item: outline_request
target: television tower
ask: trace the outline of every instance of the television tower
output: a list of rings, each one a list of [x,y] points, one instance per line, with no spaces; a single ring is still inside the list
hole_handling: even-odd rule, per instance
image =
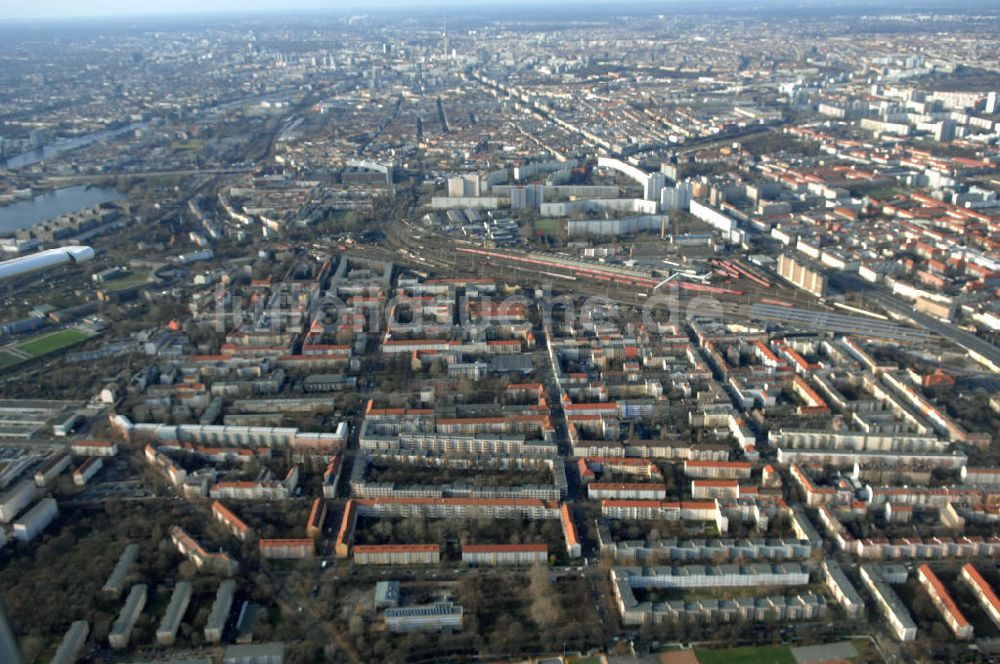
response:
[[[445,15],[444,20],[443,43],[444,58],[447,59],[449,58],[449,42],[448,35],[447,18]]]

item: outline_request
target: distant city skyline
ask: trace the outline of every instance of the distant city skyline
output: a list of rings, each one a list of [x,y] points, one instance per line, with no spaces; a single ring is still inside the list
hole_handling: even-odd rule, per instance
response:
[[[193,14],[316,11],[363,14],[370,11],[401,10],[417,10],[424,12],[437,9],[456,12],[486,10],[493,14],[498,12],[497,5],[479,0],[372,0],[361,5],[343,0],[293,0],[289,3],[276,0],[151,0],[140,5],[124,0],[95,0],[86,4],[67,0],[41,0],[33,3],[11,3],[0,7],[0,20],[120,17]],[[611,3],[604,0],[556,0],[539,3],[528,0],[513,0],[504,4],[504,9],[516,6],[538,9],[563,5],[577,7],[584,5],[594,9],[606,9],[624,13],[633,8],[648,11],[660,8],[687,8],[705,10],[712,6],[750,11],[759,8],[787,7],[791,9],[807,7],[870,7],[868,3],[857,0],[844,0],[829,2],[818,0],[763,0],[750,4],[728,0],[710,0],[706,3],[687,0],[669,0],[658,2],[650,0],[636,0],[627,4]],[[923,9],[931,7],[955,8],[956,4],[933,0],[890,0],[880,4],[878,8]],[[969,0],[958,3],[964,6],[992,6],[984,0]]]

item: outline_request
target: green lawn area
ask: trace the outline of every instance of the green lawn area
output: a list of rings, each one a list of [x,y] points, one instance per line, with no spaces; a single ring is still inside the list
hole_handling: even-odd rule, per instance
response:
[[[4,369],[14,365],[18,363],[22,360],[16,356],[6,351],[0,351],[0,369]]]
[[[149,178],[148,181],[153,187],[168,187],[176,185],[185,177],[181,175],[161,174]]]
[[[789,648],[785,646],[773,645],[774,646],[744,647],[739,647],[721,650],[714,650],[696,649],[695,654],[700,664],[795,664],[795,659]]]
[[[199,151],[204,145],[204,141],[196,139],[175,143],[172,147],[174,152],[189,151]]]
[[[535,231],[549,234],[553,234],[557,233],[560,227],[560,220],[556,219],[541,219],[533,222],[533,227]]]
[[[55,332],[47,333],[34,337],[19,344],[17,348],[35,357],[45,355],[78,343],[87,339],[87,335],[73,329],[65,329]]]
[[[859,659],[865,656],[875,648],[869,639],[853,639],[852,643],[858,652],[858,657],[854,659]]]
[[[871,196],[878,199],[889,199],[902,193],[899,189],[892,187],[881,187],[883,188],[876,189],[870,192]]]
[[[149,272],[137,272],[132,274],[127,275],[108,281],[101,285],[102,289],[108,292],[113,292],[120,291],[145,284],[149,279]]]

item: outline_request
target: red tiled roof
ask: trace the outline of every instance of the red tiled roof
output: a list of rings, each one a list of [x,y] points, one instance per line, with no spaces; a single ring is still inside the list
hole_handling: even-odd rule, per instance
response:
[[[564,503],[560,508],[560,514],[564,529],[567,542],[571,545],[575,545],[579,544],[578,538],[575,525],[573,522],[567,505]]]
[[[925,577],[945,609],[951,616],[958,626],[963,627],[969,624],[965,617],[958,608],[951,596],[937,577],[927,564],[922,564],[917,571]]]
[[[78,446],[90,447],[109,448],[115,444],[110,441],[94,440],[75,440],[71,442],[71,446],[75,447]]]
[[[990,585],[985,580],[974,566],[970,563],[966,563],[963,567],[963,572],[967,574],[971,581],[980,591],[985,599],[996,611],[1000,612],[1000,600],[995,593]]]
[[[242,532],[246,532],[250,530],[249,526],[226,507],[221,502],[216,500],[212,505],[212,510],[226,521]]]

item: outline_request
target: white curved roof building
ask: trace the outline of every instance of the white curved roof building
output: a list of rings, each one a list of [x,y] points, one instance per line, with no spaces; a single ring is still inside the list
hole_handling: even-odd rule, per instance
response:
[[[74,245],[47,250],[1,262],[0,263],[0,281],[11,278],[49,269],[61,265],[69,263],[81,263],[94,259],[95,253],[91,247],[87,246]]]

